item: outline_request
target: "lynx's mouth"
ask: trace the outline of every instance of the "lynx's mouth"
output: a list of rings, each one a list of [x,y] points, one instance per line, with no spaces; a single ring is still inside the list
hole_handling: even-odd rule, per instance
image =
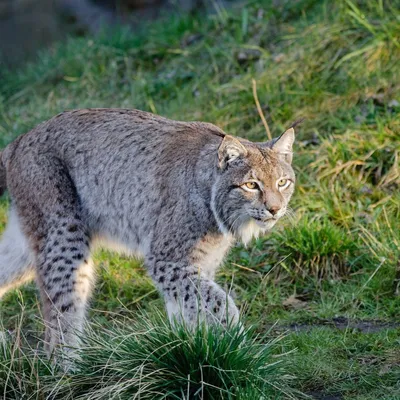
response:
[[[272,226],[278,221],[279,217],[275,216],[268,217],[264,218],[254,217],[256,216],[251,216],[251,217],[256,223],[256,224],[262,228],[267,229]]]
[[[278,218],[272,217],[271,218],[265,219],[263,220],[254,218],[255,223],[261,228],[265,230],[269,230],[270,229],[275,225],[278,220]]]

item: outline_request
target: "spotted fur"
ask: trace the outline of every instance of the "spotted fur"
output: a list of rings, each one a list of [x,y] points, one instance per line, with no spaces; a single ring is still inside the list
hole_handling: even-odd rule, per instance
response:
[[[137,110],[113,109],[85,109],[65,112],[38,126],[9,145],[1,154],[0,189],[8,188],[11,199],[9,222],[0,245],[0,295],[35,275],[40,291],[46,325],[47,348],[50,355],[60,343],[75,347],[79,344],[77,332],[83,329],[85,310],[95,281],[91,253],[96,243],[142,255],[149,273],[164,298],[170,318],[183,318],[193,325],[200,319],[213,323],[238,322],[239,313],[232,299],[214,280],[215,271],[229,249],[238,238],[247,241],[271,228],[284,213],[294,189],[294,174],[290,164],[294,133],[292,128],[276,140],[263,143],[253,143],[243,139],[234,139],[212,124],[193,122],[189,123],[174,121]],[[284,178],[291,182],[284,191],[276,183]],[[243,186],[247,181],[256,182],[256,191]]]

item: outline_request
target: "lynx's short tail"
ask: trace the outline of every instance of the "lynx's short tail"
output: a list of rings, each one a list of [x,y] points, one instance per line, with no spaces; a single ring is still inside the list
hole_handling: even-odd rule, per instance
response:
[[[34,277],[33,268],[33,257],[26,238],[21,228],[19,219],[15,209],[11,207],[9,213],[8,223],[0,241],[0,297],[9,290],[33,278]],[[3,152],[0,152],[0,196],[4,193],[7,188],[6,169],[3,160]]]
[[[18,217],[14,208],[10,208],[8,223],[0,242],[0,298],[8,291],[34,278],[33,261],[33,256],[28,244],[27,240],[21,229]]]
[[[4,165],[2,157],[3,153],[4,152],[0,151],[0,196],[3,195],[7,188],[6,171],[5,165]]]

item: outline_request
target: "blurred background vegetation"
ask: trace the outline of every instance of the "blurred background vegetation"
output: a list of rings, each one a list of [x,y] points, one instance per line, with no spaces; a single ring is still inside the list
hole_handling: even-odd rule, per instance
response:
[[[197,12],[210,13],[221,7],[229,6],[229,2],[214,2],[206,0],[0,0],[0,61],[7,66],[15,66],[35,57],[38,51],[70,36],[83,36],[89,34],[96,34],[105,27],[114,27],[123,24],[135,31],[142,22],[155,20],[163,16],[189,14]]]
[[[297,1],[252,0],[248,2],[172,5],[151,4],[156,14],[147,17],[126,6],[93,5],[105,9],[108,28],[87,28],[71,32],[73,37],[53,42],[46,50],[31,56],[31,62],[12,69],[3,66],[0,77],[0,142],[2,147],[40,122],[66,109],[89,107],[114,107],[137,108],[181,120],[201,120],[215,123],[229,133],[254,140],[265,140],[266,134],[255,104],[255,90],[273,135],[277,135],[297,119],[306,118],[298,128],[294,163],[298,181],[290,215],[275,231],[245,248],[239,245],[232,251],[218,275],[218,283],[232,288],[245,325],[274,339],[287,332],[272,351],[285,357],[285,373],[292,376],[286,385],[319,399],[400,399],[400,96],[400,2],[379,0]],[[90,314],[91,318],[101,325],[132,318],[132,313],[141,308],[148,315],[156,314],[163,305],[140,260],[132,260],[106,252],[96,254],[99,278]],[[21,330],[29,337],[40,330],[38,302],[34,285],[29,285],[8,295],[0,305],[1,322],[12,333]],[[238,394],[217,391],[208,398],[239,398]],[[0,216],[2,224],[6,222],[7,199],[3,199]],[[244,392],[240,396],[250,399],[261,399],[259,392]],[[194,391],[174,398],[202,398]],[[277,393],[264,398],[279,398]]]

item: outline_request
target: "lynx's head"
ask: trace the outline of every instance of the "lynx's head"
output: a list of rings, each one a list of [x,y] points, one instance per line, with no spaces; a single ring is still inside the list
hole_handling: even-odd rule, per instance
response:
[[[225,233],[229,232],[247,242],[252,238],[272,228],[281,217],[285,215],[289,201],[294,191],[295,181],[295,175],[291,165],[292,159],[292,146],[294,142],[294,130],[291,128],[279,137],[271,141],[263,143],[255,143],[242,139],[237,139],[229,135],[225,136],[218,150],[218,164],[219,172],[212,191],[212,208],[220,229]]]

